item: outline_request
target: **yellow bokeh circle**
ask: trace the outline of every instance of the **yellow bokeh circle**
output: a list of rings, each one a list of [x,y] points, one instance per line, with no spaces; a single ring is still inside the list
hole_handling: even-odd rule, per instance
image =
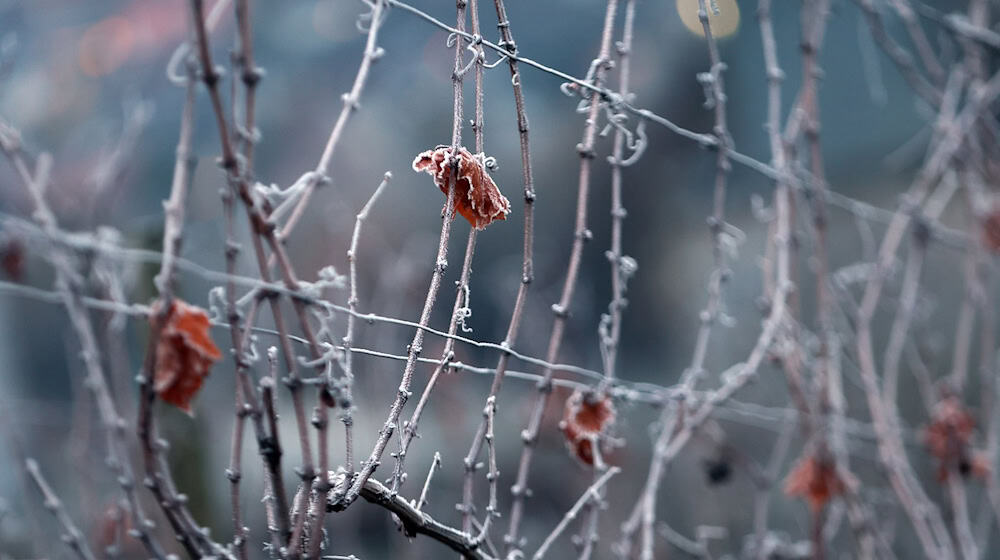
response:
[[[715,5],[718,9],[718,14],[713,13],[711,0],[705,0],[712,34],[716,37],[721,38],[732,35],[738,30],[740,22],[740,12],[736,0],[716,0]],[[677,12],[684,26],[693,33],[699,36],[704,36],[703,26],[698,16],[699,6],[699,0],[676,0]]]

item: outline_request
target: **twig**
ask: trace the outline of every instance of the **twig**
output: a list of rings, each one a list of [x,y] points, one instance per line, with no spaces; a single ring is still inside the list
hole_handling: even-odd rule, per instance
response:
[[[586,122],[581,143],[577,145],[580,161],[576,215],[572,248],[559,302],[552,306],[555,317],[548,345],[546,362],[554,362],[558,357],[582,260],[584,244],[592,237],[587,225],[587,205],[592,161],[595,156],[594,149],[601,98],[592,93]],[[538,392],[527,428],[522,433],[523,445],[515,482],[511,490],[513,498],[508,529],[505,539],[507,554],[521,547],[518,537],[526,497],[529,492],[527,483],[534,447],[539,435],[543,415],[551,395],[553,370],[547,368],[543,373],[544,380],[538,385]],[[599,53],[594,63],[594,83],[600,85],[611,63],[610,56],[613,26],[618,0],[608,0]]]
[[[208,91],[216,119],[222,151],[221,163],[230,185],[242,201],[253,230],[252,242],[261,278],[266,281],[270,281],[270,272],[262,241],[266,240],[277,260],[284,284],[293,294],[300,291],[299,283],[284,247],[277,238],[274,225],[263,214],[257,202],[251,194],[247,177],[242,173],[229,135],[218,86],[219,76],[212,62],[206,31],[202,17],[202,0],[190,0],[194,19],[198,51],[202,72],[202,79]],[[303,465],[298,472],[305,491],[298,495],[305,497],[309,496],[316,475],[308,432],[308,427],[301,392],[301,382],[285,324],[276,300],[271,297],[269,301],[274,321],[281,336],[284,361],[288,372],[286,384],[291,394],[303,460]],[[323,355],[306,313],[306,304],[300,299],[292,297],[292,302],[302,330],[310,344],[309,348],[314,359]],[[295,519],[288,545],[289,552],[293,557],[297,556],[304,525],[304,517]],[[296,504],[295,511],[304,511],[303,504]]]
[[[909,0],[892,0],[888,3],[893,7],[904,23],[908,33],[915,47],[924,67],[931,76],[935,83],[939,84],[943,82],[946,76],[944,70],[927,37],[917,17]]]
[[[240,504],[239,484],[242,478],[241,468],[242,432],[246,417],[250,417],[261,459],[267,473],[265,484],[268,492],[265,508],[267,514],[271,554],[278,554],[291,532],[288,523],[288,504],[282,475],[281,460],[282,452],[276,426],[272,424],[270,433],[264,424],[264,414],[249,373],[250,364],[245,353],[257,308],[252,308],[245,326],[241,328],[242,317],[237,308],[235,280],[228,278],[226,288],[226,303],[236,374],[234,389],[236,405],[236,421],[233,427],[230,466],[226,473],[231,485],[231,497],[234,525],[234,542],[240,558],[246,558],[246,530],[243,525]],[[243,69],[244,83],[246,91],[245,127],[249,132],[244,147],[244,164],[248,174],[252,166],[254,98],[260,71],[252,66],[252,36],[248,1],[239,0],[236,7],[239,30],[239,51],[235,57]],[[235,239],[234,196],[232,190],[222,190],[221,195],[224,208],[226,233],[225,261],[227,274],[231,277],[235,272],[240,248]],[[189,76],[189,85],[193,86],[193,76]],[[238,126],[234,109],[234,126]],[[273,412],[273,403],[268,403]]]
[[[897,43],[887,32],[881,14],[872,0],[855,0],[867,19],[872,36],[876,42],[889,57],[914,91],[927,102],[933,106],[937,106],[941,100],[941,94],[918,70],[911,55]]]
[[[440,358],[421,394],[409,420],[404,422],[399,439],[399,450],[396,454],[391,486],[394,490],[398,490],[404,476],[405,459],[411,443],[416,436],[420,419],[441,374],[449,369],[448,365],[454,357],[454,338],[449,338],[456,333],[460,322],[464,321],[463,308],[469,308],[468,294],[472,260],[474,255],[477,232],[476,228],[470,228],[467,241],[460,278],[456,287],[456,294],[451,315],[446,342]],[[470,527],[463,525],[463,530],[469,533]]]
[[[600,338],[605,377],[600,383],[599,391],[612,382],[616,374],[617,357],[621,338],[622,315],[627,303],[625,293],[628,280],[637,269],[634,259],[624,256],[622,248],[622,226],[627,213],[622,203],[622,167],[635,162],[632,157],[639,154],[641,148],[637,146],[633,155],[626,161],[623,157],[625,142],[625,132],[622,127],[616,127],[612,155],[607,159],[611,166],[611,247],[607,255],[611,268],[610,273],[612,297],[608,307],[608,314],[603,316],[598,330]],[[630,99],[629,89],[635,13],[635,0],[628,0],[625,7],[625,14],[621,41],[616,44],[618,59],[618,92],[622,99]],[[599,539],[598,528],[601,509],[594,500],[586,504],[588,518],[581,530],[581,544],[580,560],[589,560]],[[593,478],[596,482],[603,475],[607,467],[601,458],[598,441],[590,443],[595,457]]]
[[[180,538],[189,540],[203,548],[205,554],[218,547],[201,534],[200,529],[191,521],[182,497],[173,488],[174,483],[164,459],[165,443],[158,440],[156,421],[153,413],[155,394],[153,387],[153,377],[157,368],[157,344],[172,306],[176,260],[180,252],[183,236],[185,204],[196,161],[191,154],[195,105],[193,72],[189,66],[184,108],[182,114],[173,179],[170,197],[164,204],[165,217],[164,224],[163,257],[160,270],[155,280],[159,293],[159,312],[151,316],[151,327],[140,385],[140,402],[138,431],[142,445],[147,485],[153,491],[175,530],[181,529]],[[237,525],[235,542],[240,543],[241,520]],[[237,499],[234,511],[234,520],[240,519]]]
[[[979,549],[971,530],[971,525],[968,513],[968,502],[963,481],[960,474],[953,467],[948,474],[947,486],[952,508],[956,539],[962,556],[966,560],[979,559]]]
[[[486,443],[488,467],[487,480],[489,484],[489,499],[486,509],[484,520],[477,536],[472,542],[480,543],[488,538],[493,519],[500,516],[497,494],[499,472],[497,466],[494,426],[496,410],[496,396],[489,396],[483,414],[486,428],[486,432],[483,437]],[[472,493],[471,476],[466,476],[463,492],[463,522],[467,516],[470,521],[470,529],[462,529],[471,534],[472,526],[471,497]],[[476,458],[470,455],[465,458],[466,473],[474,472]]]
[[[704,544],[691,539],[683,535],[671,527],[665,522],[661,521],[657,526],[657,532],[666,540],[677,549],[693,558],[704,559],[710,559],[707,548]]]
[[[382,0],[372,0],[369,27],[361,62],[350,91],[342,96],[343,107],[338,116],[316,168],[314,176],[309,180],[302,195],[288,219],[277,235],[279,240],[287,239],[307,207],[312,194],[316,187],[320,185],[328,173],[335,149],[351,114],[360,107],[360,98],[373,62],[383,55],[383,49],[377,46],[378,33],[385,17],[386,2]]]
[[[375,202],[386,187],[392,176],[388,170],[379,185],[357,215],[348,253],[350,292],[348,303],[350,311],[348,315],[346,333],[343,339],[343,344],[346,352],[344,360],[345,390],[344,398],[350,406],[344,407],[340,417],[345,429],[345,464],[349,474],[353,476],[354,470],[353,443],[353,399],[351,393],[354,379],[353,358],[354,332],[357,307],[359,301],[357,287],[357,254],[361,228]]]
[[[234,281],[229,281],[226,286],[227,308],[236,372],[234,383],[235,419],[232,430],[230,449],[230,462],[225,474],[230,483],[230,496],[233,524],[233,547],[241,560],[248,560],[247,543],[249,528],[244,525],[240,492],[241,487],[243,440],[247,416],[256,414],[258,427],[260,415],[252,389],[245,395],[246,387],[251,387],[246,371],[248,366],[243,357],[243,340],[248,337],[256,309],[241,334],[240,323],[241,318],[237,310]],[[236,45],[232,58],[234,68],[248,68],[248,58],[252,59],[248,0],[238,0],[235,6],[236,17],[240,32],[236,38]],[[222,191],[226,229],[226,245],[225,256],[227,273],[234,273],[239,249],[234,236],[233,197],[230,191]],[[239,126],[237,111],[237,82],[233,79],[231,90],[232,116],[235,135]],[[246,108],[245,123],[253,119],[253,94],[255,82],[246,88]],[[187,60],[188,72],[186,83],[192,95],[196,76],[196,62],[189,56]],[[247,154],[251,153],[253,141],[249,133],[245,137]],[[274,550],[280,549],[280,540],[274,540],[271,544]],[[272,514],[272,504],[267,504],[266,510]],[[258,429],[258,443],[263,438]],[[189,51],[191,44],[186,44]],[[251,165],[248,160],[247,169]]]
[[[768,515],[774,483],[778,478],[788,452],[788,448],[794,433],[789,424],[782,431],[772,450],[764,475],[763,485],[758,486],[755,490],[753,513],[753,536],[757,560],[767,560],[766,549],[762,546],[767,532],[768,522]],[[759,5],[768,5],[770,0],[763,0]]]
[[[441,456],[439,452],[435,452],[433,459],[420,494],[420,496],[415,506],[416,510],[419,511],[427,504],[427,496],[431,481],[437,469],[441,468]]]
[[[463,532],[472,533],[474,519],[473,510],[474,475],[477,468],[480,443],[485,436],[492,452],[493,448],[492,416],[496,408],[496,395],[492,393],[487,399],[483,422],[480,426],[480,430],[487,424],[486,433],[480,436],[478,429],[463,463],[464,468],[462,502],[461,507]],[[484,130],[485,126],[483,80],[483,71],[485,55],[481,44],[477,44],[475,75],[475,119],[473,125],[477,153],[483,153],[485,149]],[[493,516],[498,514],[496,500],[496,487],[498,475],[494,461],[487,477],[490,483],[490,500],[482,527],[477,542],[487,539]],[[470,231],[469,242],[458,290],[468,290],[468,265],[471,261],[471,251],[473,247],[475,230]],[[470,0],[470,18],[473,35],[481,37],[478,0]],[[530,214],[526,213],[526,225],[525,236],[530,235]],[[457,298],[453,314],[453,322],[459,310]],[[446,345],[444,354],[449,355],[452,351],[452,345]],[[429,383],[440,373],[436,370]],[[519,84],[514,83],[514,89],[520,88]],[[466,300],[466,308],[471,304]]]
[[[973,331],[978,309],[981,305],[975,289],[976,264],[977,256],[974,252],[969,252],[964,260],[965,289],[963,291],[962,301],[956,323],[950,379],[953,390],[959,394],[963,393],[968,375],[971,346],[973,339]]]
[[[75,525],[63,506],[62,502],[52,490],[41,473],[37,463],[34,459],[30,458],[25,461],[26,469],[43,497],[45,508],[49,510],[62,527],[64,532],[60,537],[81,560],[95,560],[95,557],[82,533]]]
[[[708,14],[706,0],[698,0],[698,16],[702,26],[709,52],[710,71],[705,80],[709,80],[711,93],[710,106],[713,107],[715,120],[714,133],[719,143],[715,146],[718,151],[716,159],[716,174],[713,198],[713,212],[710,224],[715,240],[715,252],[722,252],[721,235],[724,224],[724,214],[727,182],[727,178],[730,168],[728,153],[732,143],[728,129],[726,114],[727,99],[724,86],[723,72],[726,68],[720,57],[717,42],[712,32]],[[726,270],[722,270],[723,277],[729,274]]]
[[[397,392],[368,460],[366,460],[353,484],[343,499],[346,504],[350,504],[359,494],[367,481],[378,465],[389,439],[395,431],[404,406],[410,395],[410,387],[418,356],[422,349],[424,333],[423,327],[427,326],[440,288],[443,275],[447,265],[448,242],[456,209],[455,200],[458,177],[458,160],[446,162],[453,168],[449,175],[447,199],[442,212],[442,224],[435,264],[420,318],[419,325],[407,350],[408,357]],[[455,62],[452,76],[453,90],[453,109],[452,154],[457,154],[461,141],[462,113],[462,54],[463,50],[461,37],[455,40]],[[464,32],[465,12],[465,0],[456,0],[458,29]]]
[[[552,544],[566,528],[576,517],[585,504],[595,500],[600,500],[600,495],[598,492],[610,478],[619,473],[621,469],[617,467],[611,467],[589,487],[565,515],[550,534],[546,537],[540,547],[533,556],[533,560],[539,560],[543,558]]]
[[[312,524],[309,531],[309,549],[308,558],[314,559],[319,557],[323,540],[323,526],[326,509],[327,498],[332,487],[327,476],[320,476],[320,481],[313,486],[316,492],[315,501],[310,508],[312,515]],[[317,445],[319,457],[319,466],[321,474],[329,472],[328,431],[328,407],[321,395],[314,411],[312,422],[317,431]]]
[[[900,358],[905,345],[919,290],[921,273],[926,251],[926,241],[922,236],[915,232],[909,246],[906,266],[903,278],[900,299],[883,360],[883,396],[886,406],[893,412],[896,408]]]
[[[622,203],[622,173],[625,136],[623,129],[616,129],[612,154],[608,159],[611,166],[611,247],[608,258],[611,263],[611,277],[612,299],[609,305],[610,325],[607,336],[601,345],[605,350],[605,376],[614,379],[617,354],[621,331],[622,313],[627,304],[624,295],[628,278],[634,271],[628,269],[634,265],[625,262],[622,247],[622,226],[627,213]],[[619,94],[624,100],[629,98],[629,88],[635,12],[635,0],[628,0],[625,9],[625,16],[622,39],[617,45]]]
[[[246,546],[249,530],[244,524],[241,507],[240,490],[240,482],[242,478],[242,456],[243,448],[242,444],[245,425],[247,416],[252,413],[252,408],[246,404],[241,386],[237,381],[235,392],[235,419],[232,432],[230,450],[230,462],[225,474],[230,482],[230,497],[234,530],[233,545],[242,560],[247,560]]]
[[[441,523],[419,509],[410,501],[404,498],[373,478],[368,478],[360,489],[359,496],[370,503],[378,505],[395,514],[402,524],[407,535],[423,534],[445,545],[469,559],[478,560],[496,560],[477,545],[473,544],[468,534]],[[334,496],[342,491],[336,489],[349,483],[344,472],[332,473],[330,482],[335,487]],[[343,507],[343,501],[327,505],[334,511]]]
[[[291,531],[289,525],[289,507],[284,482],[281,476],[281,463],[282,449],[278,427],[274,396],[274,388],[277,383],[277,349],[271,346],[267,352],[271,376],[263,377],[259,382],[262,406],[260,415],[267,420],[268,434],[262,443],[259,439],[260,452],[268,470],[268,477],[266,481],[266,500],[268,516],[268,526],[271,537],[272,554],[279,554]]]

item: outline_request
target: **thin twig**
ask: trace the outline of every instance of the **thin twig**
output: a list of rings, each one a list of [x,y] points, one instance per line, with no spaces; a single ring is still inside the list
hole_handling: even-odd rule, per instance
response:
[[[25,466],[33,481],[42,495],[45,508],[49,510],[61,526],[64,532],[60,537],[81,560],[95,560],[95,557],[82,533],[76,526],[65,509],[62,502],[53,491],[42,474],[37,463],[34,459],[30,458],[25,461]]]
[[[577,147],[580,159],[576,214],[572,247],[560,298],[552,307],[555,317],[548,345],[546,361],[552,362],[558,358],[582,261],[584,245],[592,237],[587,225],[587,210],[592,162],[595,156],[595,143],[601,97],[592,93],[589,103],[586,122],[581,142]],[[546,369],[543,373],[544,379],[538,386],[538,391],[528,425],[522,434],[523,445],[515,482],[511,490],[513,498],[508,529],[505,539],[507,554],[521,547],[518,536],[526,498],[529,492],[527,484],[534,447],[537,442],[544,413],[552,392],[552,370]],[[606,73],[611,64],[610,53],[617,0],[608,0],[599,52],[594,64],[593,82],[598,85],[602,84]]]
[[[319,557],[324,539],[323,527],[326,510],[327,497],[332,487],[327,476],[320,476],[320,481],[313,486],[316,492],[313,504],[310,508],[312,517],[312,524],[309,530],[309,549],[308,558],[315,559]],[[312,422],[317,431],[317,446],[319,457],[319,465],[320,473],[329,473],[328,430],[329,418],[328,407],[321,395],[314,411]]]
[[[383,55],[383,49],[377,46],[378,33],[385,17],[386,2],[382,0],[372,0],[368,32],[361,62],[350,91],[342,96],[343,107],[335,123],[313,175],[307,184],[305,190],[288,219],[277,235],[279,240],[287,239],[303,214],[315,189],[322,183],[327,175],[337,145],[351,114],[360,107],[361,94],[368,77],[372,64]]]
[[[427,503],[427,496],[431,481],[435,473],[441,466],[441,456],[439,452],[435,452],[434,456],[423,486],[418,500],[415,505],[416,510],[420,512]]]
[[[417,429],[423,412],[442,372],[449,370],[448,364],[454,357],[454,338],[449,338],[457,332],[459,324],[464,324],[465,315],[462,311],[470,306],[468,299],[472,260],[474,255],[477,232],[476,228],[470,228],[467,241],[460,278],[456,286],[456,293],[448,330],[448,336],[441,357],[428,380],[408,421],[405,421],[399,439],[399,450],[396,454],[391,486],[394,490],[398,490],[404,476],[405,459],[411,443],[418,434]],[[469,531],[470,527],[463,525],[463,530]]]
[[[221,165],[225,171],[229,184],[242,201],[249,221],[252,227],[252,241],[261,279],[270,281],[269,263],[265,254],[262,239],[266,241],[276,258],[285,287],[297,294],[300,290],[299,282],[283,245],[277,238],[274,225],[265,216],[250,191],[247,176],[242,173],[229,134],[218,86],[219,76],[213,64],[202,14],[202,0],[190,0],[195,24],[198,55],[201,63],[202,79],[208,91],[215,116],[222,150]],[[305,491],[298,494],[303,497],[309,496],[316,475],[301,390],[302,386],[285,323],[276,299],[269,298],[273,319],[281,337],[284,362],[288,373],[286,384],[291,394],[303,464],[298,472]],[[318,358],[322,353],[306,311],[306,305],[302,300],[292,297],[292,303],[304,335],[310,342],[309,348],[313,358]],[[304,516],[299,516],[294,522],[287,549],[293,557],[297,556],[304,525]],[[305,511],[302,503],[293,506],[294,511]]]
[[[354,472],[353,441],[353,398],[351,393],[353,385],[354,374],[352,349],[354,344],[356,313],[359,301],[357,286],[357,262],[358,246],[362,226],[374,204],[388,184],[392,176],[390,172],[386,172],[382,181],[357,215],[348,253],[350,292],[348,303],[351,313],[348,314],[346,333],[343,339],[343,344],[346,352],[344,360],[344,373],[345,377],[344,398],[348,405],[342,409],[341,417],[345,430],[345,466],[351,476]]]
[[[469,559],[476,560],[497,560],[474,543],[468,534],[439,522],[416,507],[413,502],[404,498],[373,478],[368,478],[361,488],[358,495],[368,502],[384,508],[395,515],[402,523],[405,534],[410,535],[423,534],[445,545]],[[330,483],[335,487],[334,496],[346,491],[337,489],[350,483],[344,472],[340,471],[332,476]],[[327,504],[332,510],[337,510],[343,506],[343,502]]]
[[[595,500],[601,500],[600,495],[598,492],[610,478],[619,473],[621,469],[617,467],[611,467],[587,489],[571,508],[563,517],[556,527],[545,539],[539,548],[533,556],[533,560],[541,560],[547,552],[551,545],[566,528],[570,522],[574,520],[585,504]]]
[[[447,264],[448,243],[456,210],[455,200],[458,177],[458,160],[453,156],[454,161],[446,162],[453,168],[448,179],[448,190],[446,202],[442,212],[442,224],[435,264],[417,329],[407,351],[408,359],[404,368],[396,395],[390,407],[389,413],[379,432],[375,445],[353,484],[343,499],[349,505],[360,493],[366,482],[378,466],[389,439],[396,429],[401,413],[410,395],[410,387],[418,357],[422,349],[424,333],[423,327],[428,325]],[[452,154],[457,154],[461,142],[462,114],[462,55],[463,51],[462,40],[459,36],[455,41],[455,62],[452,76],[453,90],[453,107]],[[465,0],[456,0],[458,29],[464,32],[465,18]]]

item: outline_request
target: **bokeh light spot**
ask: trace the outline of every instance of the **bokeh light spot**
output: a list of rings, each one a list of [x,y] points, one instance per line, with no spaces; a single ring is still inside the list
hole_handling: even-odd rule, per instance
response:
[[[78,62],[83,73],[92,77],[97,77],[107,75],[115,71],[128,59],[135,41],[131,23],[127,19],[120,17],[109,17],[95,24],[86,30],[80,39],[78,53]]]
[[[740,22],[740,11],[736,0],[717,0],[718,15],[713,13],[710,4],[711,0],[706,0],[712,34],[719,39],[732,35],[738,30]],[[704,36],[703,26],[698,16],[699,5],[698,0],[676,0],[677,12],[684,26],[691,32],[700,37]]]

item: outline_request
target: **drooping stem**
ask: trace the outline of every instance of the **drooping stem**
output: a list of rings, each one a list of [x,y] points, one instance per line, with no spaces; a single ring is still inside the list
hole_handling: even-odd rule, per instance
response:
[[[464,49],[462,36],[455,36],[455,61],[452,75],[453,89],[453,121],[451,158],[446,162],[451,168],[452,172],[448,174],[448,190],[446,202],[442,214],[442,224],[434,268],[417,329],[407,351],[407,360],[396,395],[390,407],[389,413],[379,432],[375,445],[343,500],[348,505],[357,498],[368,479],[378,466],[389,440],[397,428],[402,411],[410,395],[410,388],[418,357],[422,349],[424,334],[440,289],[447,262],[448,243],[455,214],[456,183],[458,179],[458,159],[454,156],[461,145],[461,138],[463,106],[462,85],[462,56]],[[456,28],[464,32],[466,0],[456,0]]]
[[[601,97],[591,93],[589,109],[581,143],[577,145],[580,161],[576,216],[573,241],[560,299],[553,307],[555,318],[549,340],[546,361],[552,363],[558,358],[582,261],[584,245],[592,237],[587,225],[587,206],[592,164],[595,154],[595,143],[598,116],[601,104]],[[534,448],[538,438],[543,416],[551,395],[553,370],[546,367],[538,387],[538,392],[528,425],[522,434],[523,445],[515,482],[511,490],[513,497],[508,531],[505,537],[505,544],[508,554],[520,548],[519,531],[528,492],[527,484]],[[617,0],[608,0],[599,53],[594,63],[593,82],[598,85],[602,84],[610,62],[613,25],[617,7]]]

